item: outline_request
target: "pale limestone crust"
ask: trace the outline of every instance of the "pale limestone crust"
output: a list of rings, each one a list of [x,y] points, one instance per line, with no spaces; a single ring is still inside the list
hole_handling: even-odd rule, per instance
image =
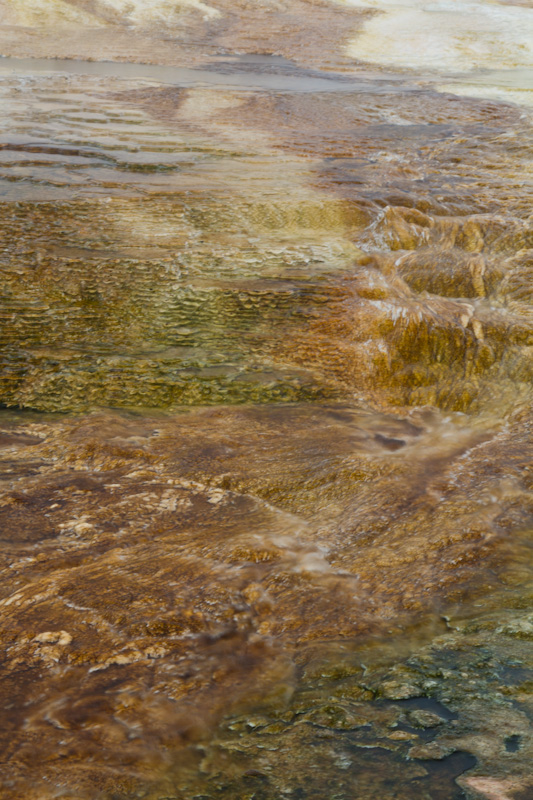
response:
[[[424,68],[445,71],[462,71],[477,68],[495,68],[499,69],[533,65],[533,9],[499,5],[487,2],[458,3],[448,0],[439,3],[384,0],[350,0],[350,5],[375,9],[378,13],[365,23],[363,31],[350,46],[351,55],[361,60],[402,67]]]
[[[533,104],[533,88],[528,71],[533,65],[533,8],[511,4],[503,5],[488,1],[459,3],[452,0],[434,3],[403,0],[347,0],[347,4],[357,8],[375,10],[375,14],[365,21],[362,31],[348,45],[349,54],[359,61],[422,72],[424,79],[439,74],[465,73],[457,83],[442,85],[441,89],[471,96],[490,97],[529,105]],[[490,70],[494,74],[482,75],[478,82],[476,76],[480,70]]]
[[[94,3],[88,4],[80,0],[70,3],[65,0],[3,0],[0,4],[0,21],[6,24],[43,28],[65,25],[70,26],[84,25],[90,27],[99,27],[108,24],[127,24],[139,26],[154,24],[177,24],[181,12],[191,10],[198,13],[205,19],[213,19],[220,16],[220,12],[215,8],[198,0],[98,0]]]
[[[46,631],[39,634],[34,638],[34,642],[49,644],[57,644],[62,646],[66,646],[72,642],[72,636],[66,631],[63,630],[59,631]]]
[[[95,15],[83,9],[81,2],[78,6],[63,0],[0,0],[0,24],[42,28],[61,26],[79,26],[98,27],[105,23]]]
[[[197,11],[206,19],[212,19],[220,16],[220,12],[215,8],[198,0],[99,0],[99,5],[104,9],[109,9],[121,15],[121,19],[140,25],[155,22],[174,24],[181,11],[190,9]]]

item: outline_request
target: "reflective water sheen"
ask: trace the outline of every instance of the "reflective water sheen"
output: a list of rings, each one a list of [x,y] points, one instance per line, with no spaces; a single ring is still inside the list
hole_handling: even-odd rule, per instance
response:
[[[0,638],[0,798],[47,800],[527,800],[531,795],[533,684],[532,642],[533,416],[533,242],[529,42],[524,31],[520,57],[504,61],[520,14],[532,14],[529,4],[380,4],[293,0],[252,5],[241,0],[122,2],[0,2],[0,272]],[[435,39],[443,59],[399,58],[414,41]],[[500,63],[494,65],[491,23],[501,14]],[[462,45],[452,23],[467,14],[470,26]],[[382,58],[375,54],[392,29],[399,37]],[[481,66],[472,60],[472,40],[485,54]],[[444,23],[428,28],[431,13]]]

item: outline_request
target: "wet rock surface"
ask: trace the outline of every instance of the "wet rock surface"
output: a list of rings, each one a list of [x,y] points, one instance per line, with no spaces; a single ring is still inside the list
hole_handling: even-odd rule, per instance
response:
[[[356,790],[391,798],[400,780],[407,796],[432,797],[442,784],[442,797],[460,797],[453,779],[468,770],[461,787],[475,787],[478,776],[527,782],[530,757],[530,508],[529,451],[521,441],[522,419],[509,430],[472,439],[472,430],[434,418],[400,418],[346,407],[275,407],[194,411],[175,417],[128,417],[98,414],[69,421],[25,422],[4,411],[4,428],[12,433],[3,451],[6,469],[2,507],[2,697],[6,797],[22,797],[29,778],[45,798],[48,785],[74,787],[78,797],[108,791],[128,798],[144,787],[152,797],[245,796],[251,784],[267,798],[289,789],[319,798],[330,783],[342,798]],[[375,429],[392,434],[402,430],[408,444],[398,452],[377,445]],[[476,758],[462,769],[457,769],[456,752]],[[383,781],[375,779],[376,752]],[[16,435],[22,426],[31,444]]]
[[[0,123],[0,490],[0,795],[7,800],[179,799],[524,800],[531,796],[531,734],[532,314],[531,119],[524,107],[436,91],[416,73],[389,73],[355,63],[345,46],[377,14],[371,9],[324,2],[80,3],[0,3],[4,54],[90,58],[202,67],[231,83],[180,85],[118,72],[104,76],[79,64],[70,72],[0,72],[0,94],[5,112]],[[283,89],[260,82],[275,76],[287,81]]]

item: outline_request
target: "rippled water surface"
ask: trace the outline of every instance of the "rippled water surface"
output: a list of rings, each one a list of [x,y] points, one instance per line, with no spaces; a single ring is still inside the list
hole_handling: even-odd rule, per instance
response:
[[[314,2],[131,2],[5,2],[0,10],[0,224],[0,539],[0,797],[4,800],[132,800],[527,800],[531,795],[533,680],[532,521],[533,233],[529,39],[516,20],[529,20],[530,4],[389,4]],[[392,30],[399,40],[378,58]],[[502,42],[492,38],[498,12]],[[412,44],[429,43],[432,58]],[[464,40],[455,33],[467,14]]]

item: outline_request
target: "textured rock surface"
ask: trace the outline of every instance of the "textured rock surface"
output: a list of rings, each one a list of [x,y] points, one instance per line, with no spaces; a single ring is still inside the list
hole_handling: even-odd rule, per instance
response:
[[[407,798],[421,775],[420,797],[432,796],[432,773],[417,765],[443,758],[446,791],[453,792],[453,760],[448,774],[446,757],[457,751],[477,758],[476,774],[526,780],[529,758],[527,652],[530,646],[530,541],[523,531],[531,512],[530,453],[522,440],[523,419],[498,435],[478,434],[435,416],[404,419],[335,407],[192,412],[176,418],[129,419],[99,414],[78,421],[23,424],[25,441],[15,420],[3,419],[10,436],[4,448],[2,640],[5,646],[1,685],[4,713],[5,797],[19,797],[31,778],[46,797],[46,785],[76,786],[77,796],[93,797],[98,788],[128,793],[154,779],[154,798],[174,785],[175,796],[231,796],[261,771],[266,798],[288,787],[312,793],[315,769],[338,781],[338,760],[359,753],[338,794],[347,798],[356,781],[365,781],[366,747],[383,749],[386,783],[402,779]],[[228,742],[211,741],[198,777],[195,771],[213,723],[243,703],[260,715],[257,724],[248,712]],[[466,619],[431,622],[435,603],[447,608],[473,593],[480,598]],[[333,738],[317,761],[305,754],[329,729]],[[426,696],[443,703],[446,711],[415,705]],[[406,446],[397,452],[382,444],[402,436]],[[333,634],[346,640],[344,647],[324,644]],[[515,736],[521,747],[507,754],[504,744]],[[397,659],[403,648],[416,651],[406,661]],[[280,772],[279,751],[290,759]],[[229,767],[234,751],[246,753]]]
[[[83,65],[0,64],[0,267],[2,287],[0,302],[0,795],[3,800],[133,800],[281,800],[525,800],[531,795],[532,635],[531,569],[532,489],[532,206],[530,117],[523,107],[435,92],[420,74],[392,75],[351,61],[345,47],[365,22],[379,18],[372,9],[324,2],[72,2],[0,2],[0,51],[5,54],[126,60],[204,68],[202,73],[138,73]]]

